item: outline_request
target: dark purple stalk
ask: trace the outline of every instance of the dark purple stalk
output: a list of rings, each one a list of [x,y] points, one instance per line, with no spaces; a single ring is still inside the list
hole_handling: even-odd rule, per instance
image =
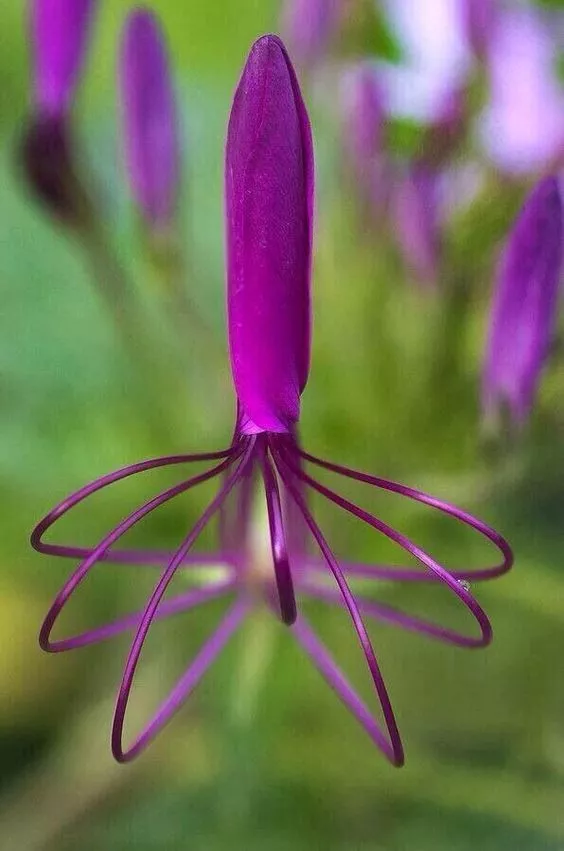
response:
[[[280,495],[275,471],[265,449],[262,454],[261,461],[269,523],[272,555],[278,594],[278,599],[282,621],[287,625],[291,625],[295,622],[297,615],[296,603],[289,558],[285,526],[283,519]]]

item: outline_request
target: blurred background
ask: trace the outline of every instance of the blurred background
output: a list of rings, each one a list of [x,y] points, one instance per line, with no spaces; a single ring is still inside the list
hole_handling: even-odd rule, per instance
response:
[[[100,218],[95,243],[87,240],[39,204],[24,176],[18,151],[32,105],[25,0],[4,0],[0,14],[0,198],[2,550],[0,580],[0,847],[9,851],[180,848],[357,851],[555,850],[564,848],[564,590],[562,522],[564,499],[564,386],[562,322],[557,319],[540,389],[526,426],[515,429],[509,412],[485,419],[479,395],[498,254],[526,193],[540,176],[561,166],[564,141],[564,3],[362,0],[281,4],[272,0],[155,0],[170,50],[182,126],[183,175],[178,216],[163,242],[152,239],[130,196],[123,160],[116,78],[120,31],[130,4],[121,0],[99,0],[84,72],[72,111],[73,145]],[[222,185],[224,135],[232,94],[251,41],[265,31],[283,32],[297,66],[314,129],[318,178],[314,286],[314,364],[303,402],[303,442],[311,452],[419,487],[469,509],[500,530],[515,548],[516,566],[506,578],[472,588],[494,624],[495,640],[488,650],[470,653],[375,623],[371,630],[406,744],[407,765],[398,772],[389,766],[323,682],[288,631],[260,610],[246,622],[177,717],[143,756],[124,768],[113,763],[108,742],[114,697],[129,636],[59,656],[42,654],[36,641],[41,620],[73,563],[36,555],[27,543],[34,523],[68,493],[109,470],[154,455],[222,448],[231,438],[233,407],[225,338]],[[155,628],[133,697],[133,724],[142,723],[216,623],[221,609],[214,603]],[[364,501],[453,568],[492,563],[496,553],[427,509],[367,493]],[[79,631],[142,605],[155,580],[150,568],[102,567],[71,604],[63,629]],[[57,531],[57,539],[91,545],[127,512],[175,476],[174,472],[117,487],[82,506]],[[401,555],[374,534],[313,503],[339,555],[401,564]],[[383,584],[378,598],[465,629],[464,616],[437,589]],[[197,492],[148,521],[135,540],[175,547],[209,493]],[[343,615],[315,605],[310,615],[345,667],[361,677],[363,669]],[[111,286],[126,286],[136,320],[112,314]],[[368,95],[358,89],[358,62],[368,72]]]

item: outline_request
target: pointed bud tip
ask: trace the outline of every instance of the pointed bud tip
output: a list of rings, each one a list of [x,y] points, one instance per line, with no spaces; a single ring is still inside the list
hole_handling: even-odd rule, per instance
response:
[[[133,196],[148,224],[157,227],[168,224],[175,212],[180,169],[180,161],[177,113],[164,33],[158,18],[150,9],[140,6],[129,13],[123,28],[119,69],[125,164]]]
[[[88,45],[91,23],[98,0],[33,0],[30,7],[30,36],[33,52],[34,98],[36,107],[42,114],[61,115],[68,111],[79,79]]]

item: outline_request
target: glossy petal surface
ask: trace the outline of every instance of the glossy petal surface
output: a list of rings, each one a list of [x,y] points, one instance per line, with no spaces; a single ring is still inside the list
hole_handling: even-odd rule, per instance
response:
[[[310,286],[313,204],[313,152],[310,126],[295,74],[282,42],[275,36],[267,35],[258,40],[252,48],[235,95],[229,124],[226,154],[226,194],[229,336],[233,376],[238,397],[247,420],[246,431],[286,431],[299,419],[300,395],[307,381],[310,355]]]

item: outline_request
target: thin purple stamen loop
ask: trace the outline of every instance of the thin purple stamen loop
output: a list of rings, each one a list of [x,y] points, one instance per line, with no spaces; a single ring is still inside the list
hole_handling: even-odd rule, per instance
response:
[[[354,713],[356,717],[391,763],[400,767],[404,761],[403,746],[387,690],[368,633],[356,602],[336,559],[308,508],[306,503],[296,486],[288,466],[277,457],[277,466],[284,484],[303,514],[304,519],[319,547],[336,581],[345,604],[350,614],[354,628],[362,648],[369,671],[381,705],[389,738],[383,733],[377,721],[369,715],[359,698],[352,702],[345,697],[344,681],[337,687],[334,673],[332,673],[332,664],[328,659],[325,666],[320,665],[320,658],[314,655],[314,661],[325,675],[329,672],[328,681]],[[353,691],[348,687],[349,696],[354,695]],[[370,720],[370,726],[367,726],[367,713]]]
[[[181,483],[162,492],[133,512],[109,532],[85,560],[76,568],[59,593],[49,610],[40,630],[39,641],[41,648],[50,652],[57,652],[63,649],[69,649],[72,645],[72,638],[52,642],[50,637],[54,626],[65,605],[92,568],[109,549],[112,545],[146,516],[159,507],[174,498],[199,484],[218,476],[226,468],[234,462],[230,457],[210,470]],[[66,508],[59,516],[67,510]]]
[[[163,603],[154,620],[160,620],[180,613],[184,613],[206,602],[219,598],[236,589],[236,580],[232,578],[224,581],[187,591]],[[66,640],[62,640],[57,643],[57,649],[61,651],[75,649],[101,642],[107,639],[138,627],[144,610],[140,611],[127,615],[115,621],[85,632]]]
[[[247,550],[253,499],[255,479],[254,475],[255,469],[251,460],[242,471],[240,479],[227,501],[221,505],[218,518],[220,551],[225,554],[227,560],[241,570],[243,570]]]
[[[293,628],[294,633],[299,642],[329,685],[337,694],[392,765],[400,768],[404,763],[404,756],[403,747],[398,735],[396,740],[389,741],[382,732],[381,727],[365,703],[348,681],[344,674],[334,659],[303,616],[302,614]]]
[[[393,607],[376,601],[363,595],[355,594],[356,601],[361,612],[372,618],[418,634],[423,634],[448,644],[466,648],[473,648],[482,644],[477,644],[478,640],[429,621],[403,613]],[[333,589],[322,586],[316,583],[306,582],[300,584],[300,593],[319,600],[338,606],[342,605],[342,601],[338,592]]]
[[[295,561],[297,570],[303,570],[308,559],[308,542],[310,535],[301,513],[294,500],[284,492],[284,513],[288,547],[291,559]],[[291,432],[292,444],[299,444],[298,428],[294,427]],[[294,484],[303,496],[305,489],[303,483],[295,479]],[[277,439],[271,436],[268,441],[276,448],[278,444]],[[301,467],[301,459],[296,458],[296,463]],[[281,443],[285,444],[285,438],[282,438]]]
[[[376,529],[418,560],[426,569],[430,571],[459,598],[477,622],[481,633],[480,637],[473,639],[469,638],[469,646],[480,647],[488,646],[493,637],[491,624],[485,612],[465,587],[427,553],[408,538],[365,510],[347,500],[298,469],[293,467],[292,461],[287,460],[288,456],[286,452],[284,456],[279,456],[282,465],[287,465],[291,471],[307,485],[344,510]]]
[[[436,576],[427,572],[390,565],[378,565],[359,562],[341,561],[341,565],[345,573],[354,576],[387,581],[414,582],[425,583],[438,581]],[[449,574],[457,580],[472,582],[484,581],[494,578],[496,574],[492,574],[489,569],[477,570],[449,570]],[[325,569],[321,560],[307,557],[307,565],[312,571],[323,572]]]
[[[97,561],[112,564],[118,564],[130,566],[153,567],[162,567],[168,560],[170,554],[169,550],[151,549],[138,550],[131,549],[127,550],[112,550],[100,557]],[[183,566],[201,566],[217,564],[217,555],[203,553],[194,555],[188,555],[184,561]],[[85,559],[92,555],[94,548],[64,546],[65,552],[56,554],[62,557],[77,559]]]
[[[237,448],[233,445],[227,449],[208,453],[184,455],[163,456],[123,467],[109,474],[103,476],[86,485],[73,494],[62,501],[43,518],[36,526],[31,535],[30,541],[33,548],[40,553],[62,557],[80,558],[87,557],[92,554],[93,550],[62,545],[43,543],[43,537],[52,526],[70,510],[91,495],[116,482],[145,471],[185,463],[215,461],[230,458],[234,460],[237,456]],[[137,554],[131,551],[122,551],[105,555],[106,561],[129,561],[130,554],[132,562]]]
[[[474,516],[455,506],[402,484],[371,475],[318,458],[302,450],[299,446],[287,445],[283,449],[311,463],[342,476],[404,496],[409,499],[425,504],[448,516],[453,517],[476,531],[496,546],[503,556],[503,561],[498,565],[477,570],[449,571],[450,575],[458,579],[482,581],[498,577],[508,572],[512,567],[514,560],[513,552],[505,539],[492,528]],[[381,578],[421,579],[422,575],[415,571],[404,571],[401,576],[391,576],[387,574]]]
[[[276,581],[280,614],[283,622],[287,625],[291,625],[296,621],[297,613],[296,603],[289,558],[279,489],[276,474],[265,448],[261,455],[261,463],[265,492],[270,532],[271,548]]]
[[[168,563],[153,591],[146,606],[128,654],[117,698],[112,729],[112,752],[118,762],[127,762],[140,752],[177,709],[183,696],[187,693],[185,688],[181,688],[184,678],[178,684],[146,727],[127,751],[123,747],[123,729],[128,702],[141,653],[150,627],[163,597],[179,566],[205,527],[216,513],[235,485],[252,456],[256,438],[252,437],[243,442],[244,448],[241,459],[236,468],[229,476]]]
[[[123,763],[133,760],[153,739],[166,723],[170,720],[202,678],[248,613],[251,604],[242,598],[235,601],[211,636],[204,644],[185,672],[160,706],[150,722],[129,749],[124,752],[122,742],[124,720],[127,700],[122,705],[122,693],[120,690],[112,732],[112,752],[117,761]]]

